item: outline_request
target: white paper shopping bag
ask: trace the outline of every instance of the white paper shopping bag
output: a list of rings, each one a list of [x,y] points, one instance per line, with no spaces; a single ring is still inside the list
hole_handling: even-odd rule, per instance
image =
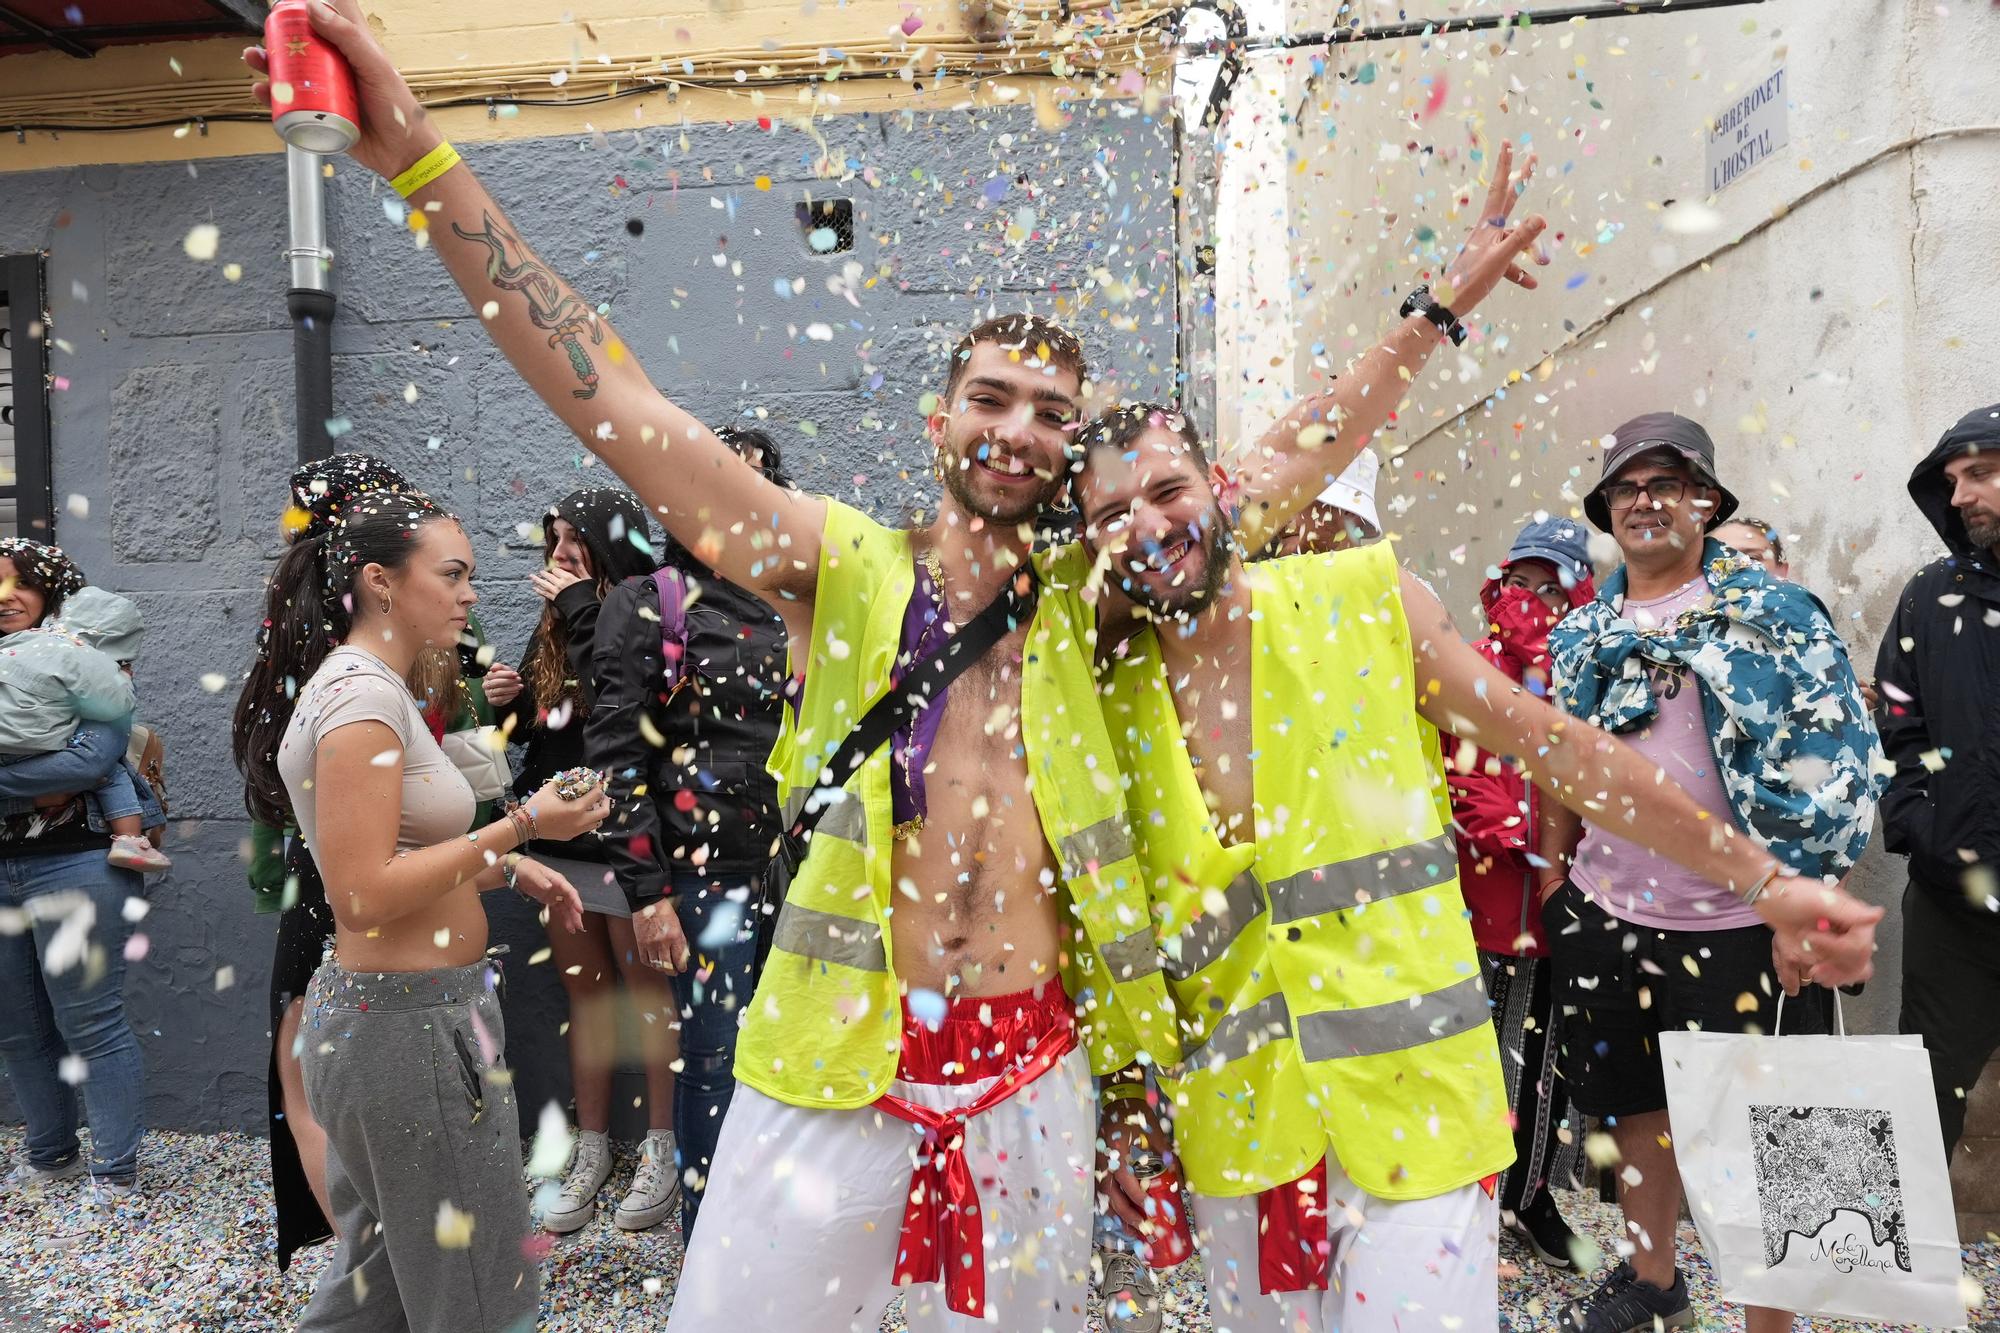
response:
[[[1953,1329],[1966,1323],[1956,1225],[1928,1057],[1916,1036],[1759,1036],[1669,1031],[1660,1037],[1675,1152],[1690,1208],[1726,1300],[1822,1316],[1882,1320]]]

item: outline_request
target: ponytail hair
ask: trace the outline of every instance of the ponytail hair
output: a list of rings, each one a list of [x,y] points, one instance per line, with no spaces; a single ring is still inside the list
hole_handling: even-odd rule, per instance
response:
[[[257,652],[234,711],[233,758],[245,781],[245,802],[254,820],[279,829],[291,822],[290,799],[276,765],[277,749],[292,716],[297,694],[337,642],[324,605],[326,537],[325,533],[298,536],[284,553],[269,581],[265,616],[259,632]]]
[[[415,492],[381,493],[363,497],[324,530],[301,532],[288,547],[269,580],[265,616],[259,632],[256,655],[235,708],[232,740],[235,763],[245,780],[245,804],[255,820],[280,829],[292,820],[290,799],[277,766],[277,751],[292,717],[298,694],[334,647],[341,645],[352,631],[354,582],[368,563],[398,570],[407,564],[422,526],[451,516],[427,497]]]

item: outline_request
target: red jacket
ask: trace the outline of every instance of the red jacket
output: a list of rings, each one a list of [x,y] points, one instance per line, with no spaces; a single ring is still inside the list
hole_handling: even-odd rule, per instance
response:
[[[1461,885],[1478,947],[1488,952],[1517,956],[1538,956],[1548,952],[1534,890],[1537,791],[1523,779],[1517,766],[1487,752],[1448,743],[1446,769],[1457,831]],[[1529,592],[1504,590],[1499,579],[1491,579],[1480,590],[1490,633],[1473,646],[1512,680],[1520,682],[1532,666],[1546,676],[1549,666],[1547,643],[1549,632],[1560,619]],[[1594,585],[1587,579],[1568,591],[1572,609],[1594,599]],[[1470,763],[1460,762],[1463,752],[1470,751]]]

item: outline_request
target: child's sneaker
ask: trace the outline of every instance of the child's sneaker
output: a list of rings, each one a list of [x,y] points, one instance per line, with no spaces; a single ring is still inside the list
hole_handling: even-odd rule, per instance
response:
[[[161,873],[171,868],[171,859],[141,835],[115,835],[107,857],[109,864],[118,868],[137,871],[143,874]]]

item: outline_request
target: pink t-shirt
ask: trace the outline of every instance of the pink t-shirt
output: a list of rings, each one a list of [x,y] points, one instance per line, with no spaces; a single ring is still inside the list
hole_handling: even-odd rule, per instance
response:
[[[1614,917],[1642,926],[1685,931],[1719,930],[1761,924],[1756,912],[1725,889],[1712,885],[1671,861],[1595,824],[1588,824],[1572,872],[1572,879]],[[1652,724],[1621,737],[1651,763],[1660,767],[1723,827],[1733,825],[1733,816],[1703,713],[1699,682],[1683,664],[1647,661],[1657,707]],[[1623,614],[1643,628],[1666,624],[1709,594],[1705,578],[1698,578],[1672,593],[1651,601],[1625,600]]]

